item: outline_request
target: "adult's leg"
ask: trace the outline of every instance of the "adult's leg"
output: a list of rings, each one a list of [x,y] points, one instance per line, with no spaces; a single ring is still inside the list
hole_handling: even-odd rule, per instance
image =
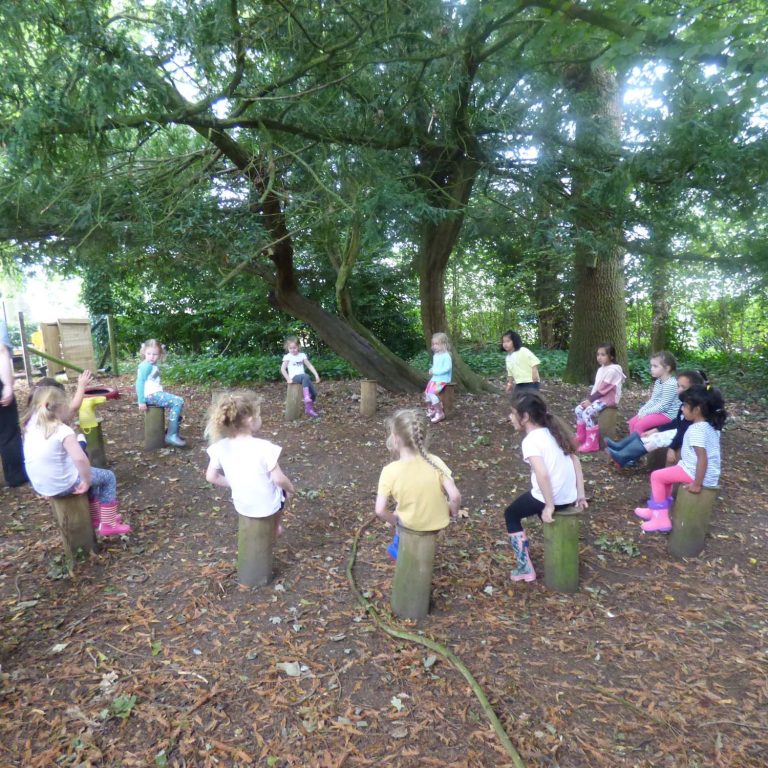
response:
[[[19,424],[19,416],[16,402],[14,398],[9,405],[0,407],[0,458],[2,462],[4,476],[7,484],[13,487],[22,485],[29,481],[24,466],[22,439]]]

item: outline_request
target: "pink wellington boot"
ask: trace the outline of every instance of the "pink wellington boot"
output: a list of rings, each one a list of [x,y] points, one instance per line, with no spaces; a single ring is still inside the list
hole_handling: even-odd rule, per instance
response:
[[[509,540],[516,558],[516,567],[510,572],[510,579],[513,581],[523,581],[530,582],[536,580],[536,574],[529,555],[529,549],[528,540],[525,532],[509,533]]]
[[[666,498],[664,501],[660,502],[649,501],[649,509],[652,510],[652,517],[641,525],[642,530],[646,532],[668,532],[672,530],[672,524],[669,515],[669,502]]]
[[[578,421],[576,425],[576,440],[578,445],[583,445],[587,438],[587,430],[586,425],[583,421]]]
[[[308,387],[304,387],[303,392],[305,408],[305,413],[309,416],[315,418],[319,416],[313,407],[313,403],[310,391]]]
[[[641,507],[635,508],[634,513],[636,516],[644,520],[651,520],[653,516],[655,507],[652,505],[656,504],[651,497],[649,498],[647,507]],[[667,508],[672,506],[674,500],[671,496],[666,499]]]
[[[116,499],[115,501],[101,504],[101,521],[97,531],[98,535],[105,537],[112,536],[117,536],[130,534],[132,530],[130,526],[126,524],[117,522],[117,515],[118,503]]]
[[[437,423],[445,419],[445,415],[444,408],[441,402],[438,402],[434,407],[434,415],[429,419],[433,423]]]
[[[597,452],[599,449],[599,426],[596,427],[586,428],[586,437],[584,443],[578,447],[577,451],[580,453],[588,453]]]
[[[101,506],[98,499],[89,497],[89,508],[92,527],[94,531],[97,531],[100,523],[101,511]]]

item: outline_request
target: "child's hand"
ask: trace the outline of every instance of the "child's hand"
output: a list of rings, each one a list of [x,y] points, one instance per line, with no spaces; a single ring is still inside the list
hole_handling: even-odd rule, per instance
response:
[[[147,407],[146,403],[139,403],[138,406],[139,410],[143,412],[146,412],[148,409],[148,405]]]
[[[78,377],[78,388],[84,390],[87,385],[91,383],[93,376],[92,372],[86,368]]]
[[[90,484],[82,480],[81,480],[75,488],[73,489],[72,493],[76,495],[87,493],[90,487]]]
[[[553,523],[554,505],[550,504],[547,504],[542,511],[541,518],[544,523]]]
[[[698,494],[701,492],[702,488],[701,484],[695,483],[697,482],[693,482],[686,486],[686,490],[690,493],[694,494]]]
[[[574,505],[577,509],[584,510],[588,508],[588,503],[586,497],[578,497]]]
[[[318,376],[316,376],[315,379],[315,383],[319,384],[321,381],[320,377]]]
[[[584,399],[580,404],[580,406],[584,409],[585,409],[591,406],[591,401],[587,399]]]
[[[658,429],[654,428],[644,431],[641,435],[641,437],[648,437],[654,434],[658,433]]]
[[[507,382],[506,387],[506,392],[508,393],[512,391],[513,387],[513,386],[512,382]]]

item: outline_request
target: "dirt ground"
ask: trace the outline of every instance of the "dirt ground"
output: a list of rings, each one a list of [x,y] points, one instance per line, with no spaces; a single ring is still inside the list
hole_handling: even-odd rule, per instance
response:
[[[387,460],[383,419],[398,407],[418,404],[418,398],[396,397],[379,390],[379,412],[373,420],[359,416],[358,382],[322,383],[318,403],[321,419],[284,423],[282,385],[262,386],[264,436],[283,446],[282,467],[295,483],[299,494],[285,516],[286,534],[277,544],[275,582],[253,590],[237,586],[235,571],[237,518],[227,493],[206,484],[203,427],[209,391],[185,387],[187,450],[142,451],[143,425],[128,376],[102,382],[119,387],[124,396],[101,407],[110,466],[117,474],[123,513],[134,529],[130,538],[106,541],[100,551],[67,575],[58,532],[48,505],[28,488],[0,490],[0,766],[348,766],[512,766],[466,681],[449,662],[419,645],[384,635],[360,606],[346,573],[354,535],[371,518],[378,474]],[[728,402],[733,417],[723,435],[724,471],[710,538],[701,558],[676,562],[666,552],[666,536],[643,534],[631,509],[649,494],[645,469],[617,472],[602,452],[583,459],[590,506],[581,528],[581,584],[576,595],[549,592],[542,579],[530,584],[509,582],[510,553],[504,532],[502,509],[530,484],[516,436],[506,422],[506,399],[500,395],[459,396],[454,418],[434,427],[432,449],[453,469],[469,517],[450,527],[439,543],[431,616],[417,625],[387,620],[442,643],[458,655],[480,683],[526,767],[742,768],[768,765],[768,539],[766,533],[766,417],[751,407]],[[386,617],[393,566],[384,552],[392,533],[376,521],[363,530],[353,574],[359,588]],[[582,391],[550,383],[543,390],[555,411],[567,416]],[[533,561],[543,572],[541,523],[528,523]],[[628,417],[645,394],[638,389],[626,392],[621,411]]]

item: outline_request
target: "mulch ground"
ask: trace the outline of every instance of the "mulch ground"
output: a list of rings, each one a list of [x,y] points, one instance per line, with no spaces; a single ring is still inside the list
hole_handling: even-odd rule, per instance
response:
[[[101,407],[110,465],[117,474],[123,513],[134,528],[130,538],[105,541],[100,551],[67,575],[58,532],[48,505],[27,488],[0,490],[0,766],[405,766],[503,766],[511,764],[465,680],[449,663],[420,646],[382,634],[360,606],[345,573],[354,535],[371,516],[378,474],[387,460],[383,419],[397,408],[419,402],[380,391],[377,418],[359,416],[358,383],[336,382],[320,385],[320,419],[283,422],[283,386],[262,386],[264,436],[283,446],[282,466],[300,492],[285,516],[286,534],[276,546],[276,579],[267,587],[246,590],[235,582],[236,516],[227,493],[205,483],[203,428],[209,392],[185,387],[187,450],[142,451],[143,425],[128,378],[103,380],[125,395]],[[502,395],[459,396],[455,417],[434,428],[432,450],[453,469],[469,517],[451,526],[440,540],[430,616],[417,625],[389,620],[443,643],[460,657],[479,681],[526,766],[684,768],[765,766],[768,762],[768,544],[766,532],[766,417],[749,407],[728,403],[733,418],[723,436],[724,469],[719,500],[705,551],[700,558],[676,562],[666,552],[666,536],[643,534],[631,509],[648,496],[647,471],[616,471],[603,453],[583,459],[590,506],[581,529],[581,585],[576,595],[554,594],[540,581],[512,584],[508,579],[511,560],[503,525],[503,508],[530,485]],[[384,552],[392,532],[376,522],[363,532],[354,573],[358,586],[385,615],[394,568]],[[583,391],[549,383],[543,391],[555,411],[566,416]],[[528,525],[534,563],[543,571],[541,523]],[[644,392],[629,390],[621,407],[626,416],[642,401]]]

